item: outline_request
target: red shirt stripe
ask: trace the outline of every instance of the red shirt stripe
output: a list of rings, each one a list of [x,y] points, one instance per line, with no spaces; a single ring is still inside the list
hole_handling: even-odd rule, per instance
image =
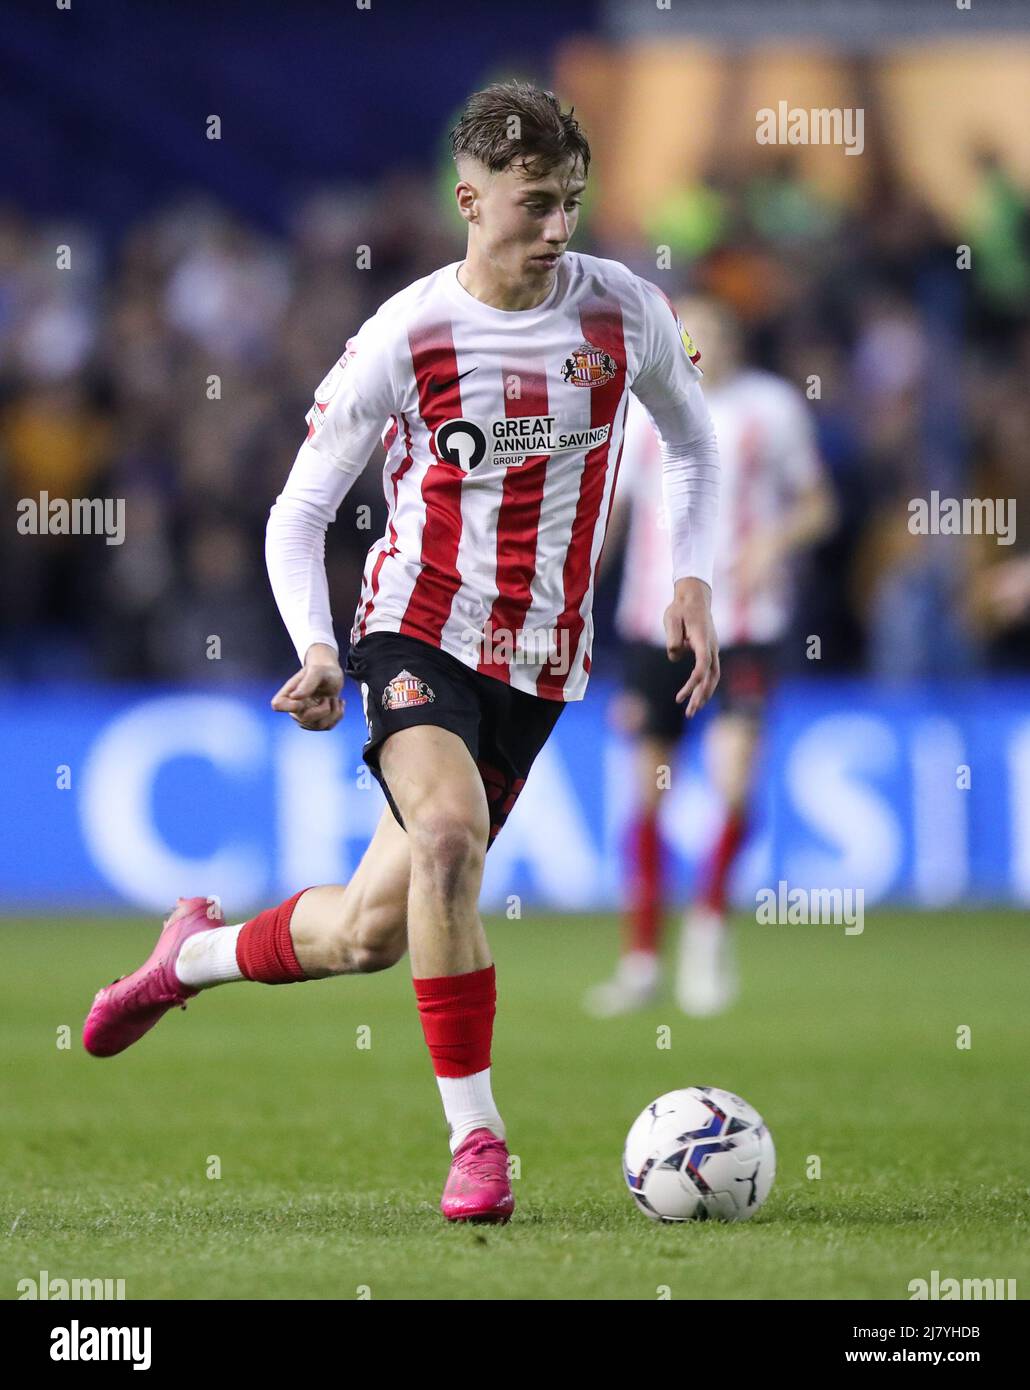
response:
[[[378,554],[373,568],[370,584],[370,595],[360,619],[359,638],[365,635],[367,620],[373,610],[379,586],[380,573],[385,559],[395,555],[397,536],[394,517],[398,501],[398,484],[413,462],[410,425],[402,412],[400,419],[404,430],[405,454],[400,465],[394,471],[392,475],[393,498],[389,508],[388,532],[390,544]],[[397,416],[389,434],[388,448],[396,437],[397,431]]]
[[[461,393],[450,322],[414,330],[408,335],[421,419],[429,432],[431,450],[436,461],[428,466],[420,488],[426,507],[420,560],[422,567],[407,604],[399,631],[438,645],[461,579],[456,563],[462,530],[461,491],[464,474],[462,468],[439,459],[433,432],[448,419],[462,416]],[[445,389],[432,389],[443,384]]]
[[[568,675],[575,665],[584,626],[581,609],[591,581],[591,551],[603,499],[611,445],[611,431],[607,441],[587,452],[581,476],[579,495],[563,570],[564,605],[556,627],[568,630],[569,672],[556,671],[553,661],[544,665],[537,680],[537,694],[561,700]],[[580,321],[585,341],[604,349],[615,359],[617,370],[612,380],[591,389],[591,428],[607,423],[613,431],[618,407],[626,389],[626,357],[622,311],[614,300],[596,300],[582,308]]]
[[[496,555],[496,581],[498,592],[491,609],[489,624],[495,639],[502,633],[516,634],[521,630],[532,600],[531,587],[536,567],[537,534],[549,455],[528,456],[522,464],[507,467],[504,475],[502,497],[497,520]],[[506,418],[525,416],[546,416],[549,410],[545,369],[527,370],[524,365],[504,364],[502,374],[505,383],[513,377],[518,379],[521,392],[519,399],[512,399],[504,392]],[[510,684],[510,663],[481,659],[476,669]]]

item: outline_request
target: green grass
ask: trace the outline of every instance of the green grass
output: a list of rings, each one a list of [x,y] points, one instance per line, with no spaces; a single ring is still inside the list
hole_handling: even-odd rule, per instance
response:
[[[355,1298],[364,1285],[375,1299],[655,1299],[660,1285],[682,1298],[907,1298],[908,1281],[922,1277],[1017,1278],[1020,1296],[1030,1289],[1027,1223],[1027,931],[1019,913],[869,914],[862,937],[830,927],[738,927],[744,994],[730,1014],[705,1023],[684,1019],[669,1000],[625,1021],[595,1024],[579,1011],[583,989],[609,970],[617,938],[614,919],[556,918],[490,922],[501,999],[494,1048],[494,1089],[522,1167],[516,1217],[506,1229],[449,1227],[436,1210],[449,1156],[437,1092],[420,1032],[406,963],[383,975],[280,988],[234,984],[201,997],[119,1058],[97,1061],[81,1051],[80,1025],[96,987],[139,963],[153,939],[154,923],[21,921],[4,926],[0,1032],[5,1074],[0,1128],[4,1174],[0,1219],[0,1296],[11,1299],[24,1276],[125,1278],[128,1298]],[[656,1227],[635,1210],[619,1173],[622,1138],[639,1109],[664,1090],[698,1082],[738,1091],[763,1112],[777,1143],[779,1175],[766,1207],[749,1224]],[[958,1026],[972,1028],[972,1048],[956,1048]],[[822,1179],[806,1178],[808,1156],[821,1158]],[[71,1026],[71,1049],[57,1048],[59,1025]],[[662,1024],[671,1025],[671,1048],[655,1045]],[[371,1048],[355,1046],[360,1026],[371,1027]],[[207,1177],[209,1155],[221,1159],[221,1179]]]

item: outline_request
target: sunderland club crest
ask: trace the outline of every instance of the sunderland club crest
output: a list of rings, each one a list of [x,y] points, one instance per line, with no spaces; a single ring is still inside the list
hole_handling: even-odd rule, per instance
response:
[[[569,356],[562,367],[561,374],[564,381],[574,386],[592,388],[603,384],[614,378],[617,368],[614,358],[607,352],[584,341]]]
[[[435,695],[427,683],[404,669],[387,684],[383,691],[382,704],[385,711],[401,710],[426,704],[435,700]]]

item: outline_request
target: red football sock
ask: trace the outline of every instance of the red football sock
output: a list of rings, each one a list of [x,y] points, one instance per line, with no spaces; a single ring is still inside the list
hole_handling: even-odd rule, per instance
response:
[[[698,899],[702,905],[721,915],[725,912],[728,880],[730,870],[744,837],[746,825],[745,816],[739,812],[730,812],[726,819],[704,873],[702,889]]]
[[[277,907],[262,911],[244,925],[239,934],[236,945],[237,964],[247,980],[272,984],[278,984],[301,981],[307,978],[297,960],[293,947],[290,929],[290,923],[297,901],[308,889],[303,889]]]
[[[662,919],[663,856],[657,809],[643,811],[633,825],[631,833],[631,888],[625,935],[629,950],[654,953],[658,950]]]
[[[464,1077],[478,1073],[489,1067],[496,998],[495,969],[493,965],[484,969],[461,975],[413,979],[424,1036],[438,1077]]]

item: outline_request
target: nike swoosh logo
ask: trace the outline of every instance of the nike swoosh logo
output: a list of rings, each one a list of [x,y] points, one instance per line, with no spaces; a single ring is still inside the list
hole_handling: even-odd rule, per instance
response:
[[[429,393],[434,394],[441,392],[455,385],[461,380],[476,370],[478,367],[473,367],[460,375],[444,382],[440,382],[431,380],[428,385],[428,389]]]

